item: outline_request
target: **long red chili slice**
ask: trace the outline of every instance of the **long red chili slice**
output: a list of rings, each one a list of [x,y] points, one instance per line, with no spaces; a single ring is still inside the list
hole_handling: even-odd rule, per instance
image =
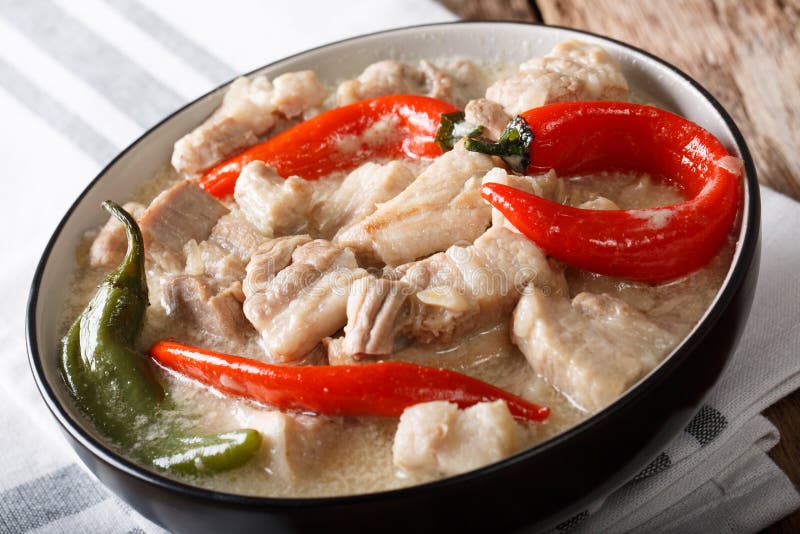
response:
[[[230,395],[247,398],[284,410],[309,411],[325,415],[348,416],[364,415],[398,417],[407,407],[424,402],[442,400],[453,402],[464,408],[485,401],[504,400],[513,416],[519,420],[542,421],[548,417],[549,409],[534,404],[487,383],[453,371],[401,362],[384,362],[337,366],[281,366],[193,347],[170,341],[159,341],[150,350],[150,356],[162,366]]]
[[[312,180],[336,171],[348,171],[369,160],[377,158],[420,157],[432,158],[442,154],[434,139],[443,114],[454,112],[458,109],[448,102],[420,95],[390,95],[362,101],[329,110],[299,124],[218,164],[207,172],[200,180],[201,187],[211,194],[221,198],[232,193],[237,179],[243,167],[251,161],[260,160],[275,168],[281,176],[295,175]]]
[[[740,195],[741,165],[710,132],[683,118],[655,107],[619,102],[572,102],[547,105],[521,114],[533,132],[528,175],[553,168],[561,177],[604,171],[628,171],[649,173],[679,187],[688,200],[674,205],[647,209],[599,211],[570,207],[500,184],[485,184],[482,189],[483,197],[503,213],[514,226],[540,246],[551,256],[582,269],[608,275],[650,282],[662,282],[683,276],[703,266],[721,249],[735,221]]]

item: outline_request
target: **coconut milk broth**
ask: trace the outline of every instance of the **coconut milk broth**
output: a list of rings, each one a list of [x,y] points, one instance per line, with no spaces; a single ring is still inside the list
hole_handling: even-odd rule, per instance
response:
[[[199,486],[238,494],[279,497],[330,496],[373,492],[412,485],[426,480],[405,475],[393,467],[391,447],[398,419],[374,417],[333,418],[305,415],[319,426],[325,447],[315,447],[315,457],[308,462],[312,467],[291,475],[273,472],[270,463],[270,446],[266,439],[259,457],[241,469],[189,481]],[[589,415],[533,372],[522,354],[510,341],[508,319],[499,324],[443,347],[409,346],[396,353],[393,359],[447,368],[478,378],[550,408],[551,416],[544,422],[524,425],[521,432],[523,449],[541,442],[577,424]],[[732,239],[708,265],[684,278],[663,285],[653,286],[567,268],[567,278],[571,297],[582,291],[611,294],[644,312],[663,327],[685,336],[706,310],[725,277],[735,247]],[[201,432],[217,432],[243,426],[233,415],[244,410],[272,410],[253,402],[228,397],[159,368],[159,373],[174,407],[165,419],[178,419]],[[677,190],[645,175],[605,174],[562,178],[566,204],[576,206],[601,196],[616,202],[622,209],[651,207],[679,202],[682,198]],[[181,324],[168,316],[161,302],[159,274],[148,264],[149,307],[138,348],[144,353],[155,341],[169,337],[188,344],[262,360],[267,360],[254,331],[245,345],[230,343]],[[78,249],[78,267],[74,276],[73,291],[62,316],[63,332],[81,311],[106,273],[87,268],[85,257],[92,239],[98,231],[88,231],[84,244]],[[182,178],[169,165],[147,181],[133,197],[116,201],[134,200],[146,204],[160,192]],[[459,100],[481,96],[490,82],[513,71],[513,65],[480,65],[480,76],[473,86],[463,88]],[[335,189],[342,181],[343,173],[320,179],[319,191]],[[428,161],[411,162],[413,171],[420,172]],[[648,100],[634,93],[634,100]]]

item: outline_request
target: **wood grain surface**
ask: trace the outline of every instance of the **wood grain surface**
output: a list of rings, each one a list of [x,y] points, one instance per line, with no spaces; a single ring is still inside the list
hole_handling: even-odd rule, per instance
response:
[[[713,94],[733,116],[743,133],[756,163],[759,181],[800,201],[800,0],[444,0],[440,2],[466,20],[520,20],[572,27],[598,33],[635,45],[668,61],[695,78]],[[781,442],[769,454],[789,476],[795,485],[800,485],[800,390],[767,409],[765,414],[781,431]],[[767,529],[772,534],[800,532],[800,510]]]

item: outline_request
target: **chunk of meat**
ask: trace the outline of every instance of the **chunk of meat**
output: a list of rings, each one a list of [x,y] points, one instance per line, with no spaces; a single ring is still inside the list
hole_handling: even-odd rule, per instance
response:
[[[355,80],[346,80],[339,85],[336,92],[336,99],[339,106],[350,104],[356,101],[394,94],[425,94],[437,99],[451,100],[453,95],[453,76],[424,60],[416,67],[393,60],[384,60],[369,65]]]
[[[258,76],[252,79],[242,77],[233,82],[224,97],[221,106],[202,124],[175,143],[172,159],[173,167],[183,174],[194,175],[249,146],[256,144],[261,136],[267,133],[281,117],[293,118],[308,110],[321,105],[326,97],[326,92],[312,71],[302,71],[280,75],[271,83],[265,76]]]
[[[345,326],[347,299],[352,283],[368,273],[359,267],[351,250],[339,248],[324,240],[314,240],[293,248],[289,265],[279,269],[285,258],[285,253],[295,242],[284,241],[263,255],[258,249],[247,268],[245,315],[262,336],[263,346],[273,360],[284,363],[297,361],[313,350],[318,343]]]
[[[261,450],[257,460],[261,466],[274,476],[286,481],[295,481],[315,468],[331,445],[330,441],[333,436],[330,419],[303,415],[287,414],[283,412],[239,405],[232,412],[237,425],[257,430],[262,436]]]
[[[439,99],[448,100],[452,99],[453,87],[453,81],[452,77],[426,60],[421,60],[419,66],[419,71],[424,78],[428,96]]]
[[[259,76],[251,80],[243,77],[233,82],[224,97],[221,106],[202,124],[176,142],[172,157],[172,165],[181,173],[193,175],[208,168],[225,158],[257,142],[259,138],[272,128],[275,122],[275,107],[272,100],[273,86],[265,76]]]
[[[275,169],[260,161],[253,161],[245,166],[236,182],[234,197],[242,212],[251,224],[261,233],[269,237],[296,233],[304,229],[307,224],[313,190],[311,183],[297,176],[291,176],[285,179],[280,176]]]
[[[184,246],[190,239],[198,243],[207,239],[219,218],[228,213],[228,209],[213,197],[204,191],[194,181],[184,180],[158,195],[146,209],[139,221],[142,234],[148,251],[165,270],[172,271],[183,268],[184,260]]]
[[[391,354],[398,333],[419,343],[448,343],[481,327],[493,324],[510,313],[527,286],[533,284],[550,293],[568,295],[568,289],[562,268],[552,264],[532,241],[504,227],[493,227],[468,247],[455,246],[423,260],[385,271],[386,279],[363,278],[352,288],[347,305],[347,323],[343,337],[328,342],[328,356],[331,364],[351,364],[370,357],[385,357]]]
[[[222,248],[244,261],[248,261],[257,247],[269,238],[258,231],[247,219],[240,210],[236,209],[218,220],[210,235],[209,240],[219,244]]]
[[[252,329],[242,313],[242,297],[240,285],[236,284],[217,293],[215,283],[205,277],[186,275],[167,275],[161,278],[162,303],[169,316],[177,318],[212,335],[229,340],[242,340]]]
[[[361,360],[393,354],[396,335],[401,324],[406,300],[413,288],[404,282],[366,276],[354,282],[348,297],[346,310],[347,323],[344,329],[344,337],[328,342],[328,357],[331,365],[356,363]]]
[[[206,276],[213,280],[217,287],[227,287],[237,283],[240,284],[245,274],[245,263],[238,257],[229,253],[213,240],[207,240],[198,244],[194,240],[190,240],[184,247],[186,258],[186,266],[184,270],[186,274],[197,276]]]
[[[268,285],[280,271],[290,265],[294,251],[299,247],[308,243],[312,240],[310,236],[305,235],[296,235],[267,240],[256,249],[246,267],[246,276],[243,283],[244,294],[249,297],[266,290]]]
[[[351,172],[334,192],[314,205],[310,216],[312,225],[320,237],[328,239],[355,223],[362,220],[376,210],[378,204],[386,202],[404,190],[415,178],[414,174],[401,162],[394,161],[384,165],[368,162]]]
[[[361,261],[372,264],[382,263],[398,265],[441,251],[458,242],[470,242],[482,234],[489,225],[491,218],[491,207],[480,197],[480,178],[493,167],[492,159],[486,155],[465,150],[462,141],[454,149],[439,157],[412,182],[405,190],[379,207],[375,212],[343,231],[336,237],[335,242],[353,249]]]
[[[415,405],[404,410],[396,432],[392,449],[394,465],[412,475],[427,477],[453,475],[475,469],[499,461],[515,452],[519,446],[519,430],[504,401],[480,403],[460,411],[456,404],[443,401],[435,401]]]
[[[609,199],[601,196],[599,196],[594,199],[582,203],[578,206],[583,209],[602,210],[616,210],[620,209],[619,206]]]
[[[124,228],[120,222],[114,217],[110,217],[93,241],[90,247],[89,258],[90,268],[102,268],[115,267],[123,260],[127,247],[127,240]],[[137,220],[141,218],[145,210],[144,206],[135,202],[129,202],[122,207],[127,211]]]
[[[568,197],[568,190],[565,180],[559,180],[553,169],[544,174],[533,176],[521,176],[508,173],[501,168],[495,167],[482,178],[482,184],[489,183],[497,183],[510,186],[562,204]],[[506,219],[500,211],[492,207],[492,225],[497,227],[503,226],[517,231]]]
[[[274,91],[272,97],[272,105],[287,118],[299,117],[304,111],[321,106],[328,94],[312,70],[303,71],[286,73],[276,77],[273,81]]]
[[[492,140],[497,140],[505,127],[511,119],[501,104],[485,98],[480,98],[469,101],[465,108],[465,119],[469,122],[475,125],[483,125],[485,128],[484,133],[486,137]]]
[[[402,280],[415,287],[417,291],[409,300],[410,309],[405,318],[402,330],[404,334],[421,343],[447,343],[478,328],[496,322],[511,311],[526,288],[532,284],[549,293],[568,295],[568,290],[563,271],[551,264],[536,244],[522,235],[502,227],[492,227],[469,247],[452,247],[445,252],[398,269],[395,275],[402,274]]]
[[[679,337],[653,322],[643,314],[617,298],[604,294],[579,293],[573,300],[555,295],[547,295],[538,289],[531,289],[524,294],[513,313],[512,340],[521,350],[534,370],[579,405],[591,412],[596,412],[613,402],[632,385],[655,367],[678,342]]]
[[[455,58],[440,64],[442,70],[452,78],[452,87],[451,94],[444,100],[448,100],[456,105],[463,108],[468,101],[476,94],[480,94],[484,93],[488,83],[488,80],[484,72],[471,61],[461,58]]]
[[[486,90],[486,98],[501,104],[507,113],[512,116],[549,103],[584,100],[628,100],[628,86],[617,62],[601,47],[575,41],[568,41],[557,45],[550,53],[542,57],[532,59],[521,65],[517,74],[497,81]]]

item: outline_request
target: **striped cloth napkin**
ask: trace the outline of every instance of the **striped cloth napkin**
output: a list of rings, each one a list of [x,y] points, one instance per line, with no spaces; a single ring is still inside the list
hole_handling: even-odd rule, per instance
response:
[[[0,406],[0,532],[161,532],[158,528],[112,495],[80,466],[36,392],[26,361],[23,318],[31,275],[49,236],[74,198],[111,158],[152,125],[178,107],[236,75],[295,52],[344,37],[397,26],[454,20],[454,16],[432,0],[345,2],[294,0],[280,5],[256,0],[229,0],[218,5],[150,0],[0,0],[0,144],[3,148],[4,182],[14,201],[4,206],[0,231],[5,260],[0,263]],[[765,454],[779,440],[778,430],[758,413],[800,385],[800,285],[794,273],[800,262],[796,221],[800,219],[800,205],[769,190],[764,190],[764,258],[754,311],[740,347],[722,381],[692,423],[641,474],[610,497],[556,527],[556,532],[643,531],[708,532],[712,531],[755,532],[800,506],[797,490]]]

